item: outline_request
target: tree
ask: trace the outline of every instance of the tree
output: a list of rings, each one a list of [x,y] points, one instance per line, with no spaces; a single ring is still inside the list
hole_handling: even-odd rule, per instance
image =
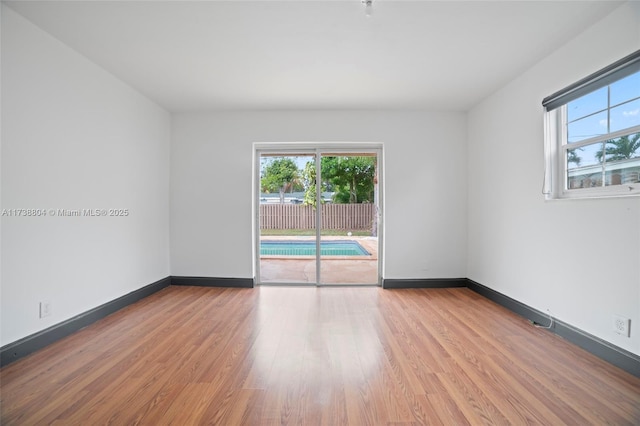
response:
[[[640,149],[640,133],[636,133],[633,135],[626,135],[616,139],[610,139],[605,142],[605,147],[596,152],[595,156],[601,164],[603,161],[603,156],[605,161],[617,161],[634,158]]]
[[[303,182],[305,189],[303,201],[304,204],[313,206],[315,208],[317,205],[316,182],[316,169],[314,161],[308,161],[305,166],[303,173]],[[321,187],[324,191],[325,186],[321,184]],[[319,201],[322,203],[325,201],[321,200]]]
[[[581,157],[577,155],[579,154],[575,151],[582,150],[582,148],[577,148],[579,149],[575,149],[567,151],[567,162],[569,163],[573,163],[578,167],[580,166],[581,162]]]
[[[278,191],[280,196],[280,203],[284,203],[284,195],[287,190],[299,182],[300,175],[296,163],[290,158],[282,157],[278,157],[268,161],[264,166],[261,178],[261,188],[263,192],[268,193]]]
[[[372,156],[345,156],[343,157],[323,157],[321,169],[323,181],[327,181],[334,185],[335,192],[334,199],[335,203],[353,203],[374,202],[374,181],[376,170],[376,157]]]

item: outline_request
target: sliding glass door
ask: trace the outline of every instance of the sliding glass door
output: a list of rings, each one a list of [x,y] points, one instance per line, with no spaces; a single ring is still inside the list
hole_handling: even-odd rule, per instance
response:
[[[260,149],[255,149],[256,167],[256,268],[257,284],[322,285],[380,285],[380,250],[380,151],[376,149],[346,150],[314,148],[290,150],[260,144]]]
[[[320,174],[323,190],[321,212],[319,223],[319,236],[322,249],[320,253],[320,284],[378,284],[377,191],[377,153],[320,153]]]
[[[316,153],[261,152],[260,159],[259,237],[259,283],[297,284],[310,284],[315,285],[317,281],[316,240],[317,236],[315,210],[309,200],[315,200],[313,188],[309,192],[311,179],[310,172],[315,169]]]

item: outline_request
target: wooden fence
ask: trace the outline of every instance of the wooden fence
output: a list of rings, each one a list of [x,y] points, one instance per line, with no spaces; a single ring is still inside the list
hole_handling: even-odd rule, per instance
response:
[[[288,204],[260,204],[260,223],[261,229],[314,229],[316,224],[316,211],[311,206]],[[375,213],[375,205],[371,204],[322,204],[322,229],[360,230],[371,229]]]

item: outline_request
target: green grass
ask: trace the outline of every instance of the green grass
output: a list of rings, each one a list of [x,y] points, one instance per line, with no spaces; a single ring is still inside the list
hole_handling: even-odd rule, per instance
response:
[[[259,233],[263,236],[316,236],[316,231],[312,229],[264,229]],[[340,230],[330,229],[328,230],[321,230],[321,236],[347,236],[348,230]],[[371,230],[350,230],[353,236],[371,236]]]

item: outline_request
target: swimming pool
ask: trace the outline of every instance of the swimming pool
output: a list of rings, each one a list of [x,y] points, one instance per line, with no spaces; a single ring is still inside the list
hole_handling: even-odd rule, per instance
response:
[[[276,241],[264,240],[260,242],[260,255],[275,256],[316,256],[316,242],[312,240],[306,241]],[[372,254],[363,248],[358,242],[347,240],[332,240],[330,241],[321,241],[321,256],[368,256]]]

